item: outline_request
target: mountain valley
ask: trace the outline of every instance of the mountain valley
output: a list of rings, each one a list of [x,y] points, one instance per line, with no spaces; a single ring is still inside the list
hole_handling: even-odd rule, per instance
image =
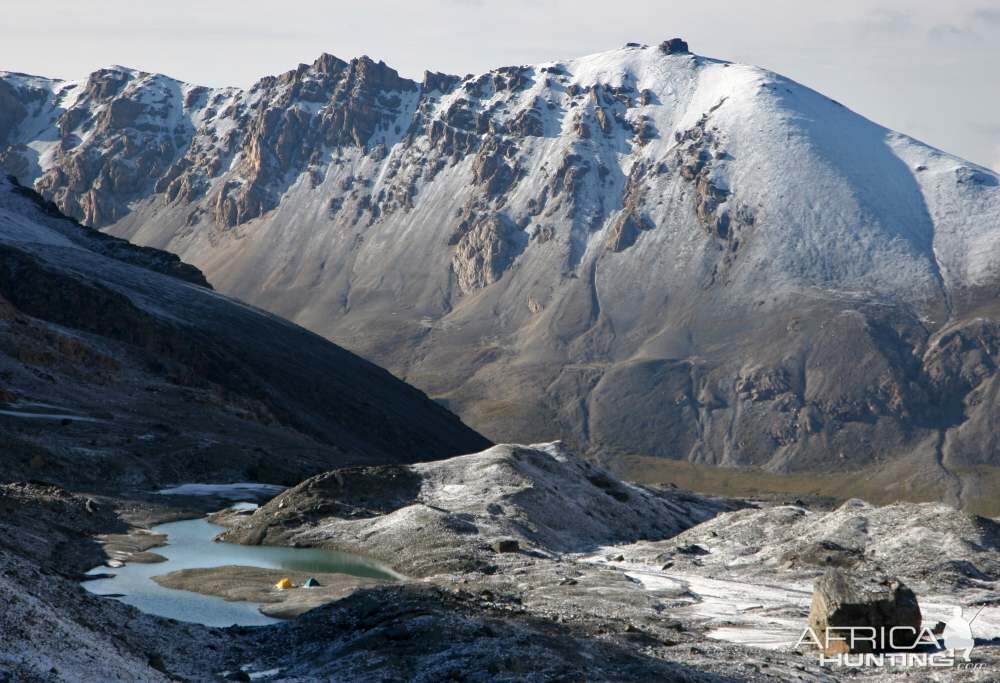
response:
[[[819,473],[885,480],[881,501],[944,499],[972,510],[995,513],[995,410],[1000,182],[995,174],[881,127],[808,88],[766,70],[694,55],[683,41],[633,45],[582,58],[457,77],[432,72],[415,82],[366,57],[345,61],[329,55],[243,90],[196,87],[162,76],[113,66],[77,82],[1,73],[3,167],[82,223],[140,244],[171,251],[199,268],[218,290],[292,320],[391,370],[430,395],[494,441],[534,442],[559,438],[623,474],[641,478],[657,468],[623,466],[649,457],[795,477]]]
[[[416,81],[367,56],[345,61],[329,54],[246,88],[208,88],[125,67],[107,67],[75,82],[0,70],[0,603],[0,683],[111,681],[675,681],[680,682],[995,681],[1000,663],[1000,299],[1000,179],[997,174],[871,122],[818,92],[764,69],[701,56],[676,39],[465,76],[428,72]],[[956,658],[949,666],[831,665],[799,637],[807,624],[895,624],[902,603],[910,621],[935,637],[915,653]],[[947,634],[963,613],[971,630],[963,663]]]

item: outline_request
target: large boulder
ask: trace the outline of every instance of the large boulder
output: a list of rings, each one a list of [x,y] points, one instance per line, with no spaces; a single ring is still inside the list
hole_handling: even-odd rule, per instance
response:
[[[865,641],[851,643],[845,632],[834,632],[827,641],[826,633],[829,628],[874,627],[881,643],[881,633],[895,627],[912,627],[913,639],[906,643],[897,635],[894,639],[895,645],[904,647],[916,640],[922,621],[921,613],[915,593],[898,580],[882,576],[870,576],[852,575],[838,569],[830,569],[816,581],[809,616],[809,624],[825,654],[830,655],[852,652],[869,652],[879,648]]]

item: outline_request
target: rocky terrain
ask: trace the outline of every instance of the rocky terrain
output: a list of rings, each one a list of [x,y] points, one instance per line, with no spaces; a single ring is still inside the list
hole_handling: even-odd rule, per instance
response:
[[[959,511],[944,504],[900,504],[878,507],[853,498],[830,511],[812,510],[796,505],[782,505],[757,509],[747,509],[724,514],[675,537],[668,548],[652,545],[643,557],[657,562],[694,563],[717,576],[741,577],[780,569],[810,574],[827,567],[853,568],[861,566],[876,566],[893,576],[903,576],[922,588],[941,592],[963,589],[983,590],[983,599],[991,598],[1000,577],[1000,525],[994,520]],[[676,549],[698,547],[698,552],[684,554]]]
[[[486,605],[519,615],[522,623],[548,622],[606,643],[620,642],[653,661],[674,661],[733,680],[955,680],[990,680],[999,655],[1000,613],[997,609],[1000,549],[995,522],[941,505],[899,504],[882,508],[851,500],[835,509],[808,509],[798,505],[750,506],[673,490],[653,490],[624,483],[554,444],[539,446],[499,446],[482,453],[403,468],[351,468],[317,476],[281,494],[250,516],[236,518],[222,540],[325,547],[369,554],[420,580],[409,585],[439,592],[447,604]],[[987,606],[977,621],[977,658],[986,668],[967,671],[873,671],[865,668],[825,669],[814,666],[815,652],[793,646],[807,623],[812,584],[833,566],[859,578],[888,574],[907,583],[919,597],[923,620],[931,627],[950,616],[951,605]],[[388,586],[315,610],[294,623],[277,627],[302,634],[374,595],[405,590]],[[645,669],[634,669],[617,676],[601,669],[597,679],[636,680]],[[599,526],[587,526],[600,510]],[[332,652],[344,656],[340,639]]]
[[[322,575],[328,593],[296,588],[280,601],[265,587],[277,574],[248,567],[223,567],[197,579],[169,574],[159,580],[184,588],[265,602],[264,609],[293,620],[271,626],[211,628],[146,615],[111,598],[89,595],[78,586],[79,572],[107,558],[96,536],[115,542],[131,525],[198,513],[178,505],[184,496],[158,496],[156,503],[129,496],[87,498],[50,485],[12,484],[0,485],[0,634],[0,681],[176,680],[219,681],[225,676],[266,681],[385,681],[664,680],[692,682],[894,680],[990,681],[1000,663],[1000,612],[997,608],[998,546],[994,522],[939,505],[902,504],[881,508],[853,501],[832,510],[753,505],[625,483],[555,444],[537,446],[497,446],[481,453],[410,466],[353,467],[316,476],[281,494],[251,514],[216,516],[231,525],[225,540],[313,545],[364,553],[386,561],[409,577],[386,586]],[[890,570],[915,590],[925,625],[946,619],[953,605],[986,606],[975,625],[974,669],[874,671],[866,667],[819,667],[814,650],[792,648],[807,620],[812,582],[833,566],[860,576]]]
[[[5,446],[0,469],[2,480],[40,480],[100,489],[206,479],[296,483],[309,474],[350,463],[409,461],[452,455],[483,447],[488,443],[441,407],[386,372],[311,333],[209,290],[200,272],[164,252],[133,246],[78,224],[33,192],[9,180],[0,178],[0,438]]]
[[[201,269],[219,290],[289,318],[388,368],[456,411],[466,422],[495,440],[542,441],[559,438],[637,478],[655,467],[624,456],[649,456],[794,475],[819,472],[875,482],[866,497],[942,501],[995,514],[998,332],[996,303],[1000,182],[994,173],[882,128],[814,91],[767,70],[691,54],[681,40],[658,45],[631,44],[605,53],[460,77],[430,72],[416,82],[367,57],[345,61],[329,55],[244,89],[210,89],[122,67],[103,69],[78,82],[0,72],[0,165],[81,222],[145,245],[168,249]]]
[[[700,682],[739,680],[636,650],[636,645],[654,642],[632,630],[624,631],[620,616],[610,621],[591,616],[576,623],[566,623],[519,609],[514,596],[477,588],[456,574],[455,580],[362,589],[349,597],[317,609],[290,623],[272,627],[216,629],[149,616],[110,599],[88,595],[77,584],[79,571],[101,561],[104,551],[92,536],[128,528],[122,518],[136,519],[143,508],[147,519],[170,518],[170,506],[142,504],[130,499],[86,498],[52,486],[13,484],[0,486],[0,591],[6,607],[1,613],[0,680],[21,682],[113,680],[158,681],[217,681],[244,668],[260,680],[279,681],[442,680],[450,677],[469,681],[578,679],[629,680],[655,675],[670,680]],[[553,565],[547,583],[563,578],[560,591],[576,583],[565,578],[571,568]],[[692,516],[721,507],[704,499]],[[500,571],[525,563],[516,552]],[[685,512],[677,511],[674,528],[684,527]],[[605,581],[624,585],[622,577],[612,574]],[[620,490],[631,488],[620,482],[608,482]],[[737,665],[718,662],[716,669]],[[676,634],[677,624],[664,627]]]
[[[626,484],[564,450],[558,443],[535,448],[501,445],[484,452],[432,463],[343,469],[315,476],[275,497],[251,515],[238,517],[220,540],[240,543],[323,547],[360,553],[384,562],[407,576],[422,576],[443,571],[487,571],[505,540],[516,550],[552,557],[608,543],[670,537],[731,507],[684,491],[656,491]]]

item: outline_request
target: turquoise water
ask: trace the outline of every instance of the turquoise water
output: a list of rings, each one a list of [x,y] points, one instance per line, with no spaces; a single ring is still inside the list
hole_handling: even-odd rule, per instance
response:
[[[114,578],[87,581],[82,584],[86,590],[99,595],[123,594],[117,599],[150,614],[212,626],[249,625],[264,625],[280,621],[259,613],[257,603],[230,602],[221,598],[158,586],[151,577],[183,569],[238,565],[309,572],[336,572],[358,576],[395,580],[400,578],[390,570],[370,560],[352,554],[316,549],[240,545],[214,542],[213,538],[225,529],[202,518],[163,524],[152,528],[152,532],[168,535],[167,545],[151,550],[165,557],[168,561],[150,564],[132,563],[120,568],[96,567],[89,574],[114,573]]]

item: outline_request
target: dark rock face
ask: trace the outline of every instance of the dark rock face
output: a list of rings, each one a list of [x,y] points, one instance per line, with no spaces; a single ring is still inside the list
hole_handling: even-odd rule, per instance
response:
[[[659,47],[662,52],[668,55],[677,54],[689,54],[689,47],[687,42],[680,38],[672,38],[661,43]]]
[[[93,535],[125,530],[126,526],[112,511],[102,508],[87,498],[73,494],[58,486],[19,482],[0,484],[0,531],[0,546],[7,552],[20,554],[47,568],[70,572],[85,570],[103,561],[103,554]]]
[[[378,368],[300,328],[193,285],[197,271],[164,254],[98,234],[62,216],[31,192],[4,180],[0,186],[0,211],[19,220],[0,225],[0,364],[3,391],[15,414],[0,421],[0,437],[8,445],[0,475],[61,481],[111,483],[126,476],[145,482],[206,477],[246,477],[282,482],[297,481],[336,462],[404,461],[473,451],[488,443],[422,394]],[[20,399],[60,406],[52,421],[19,404]],[[78,468],[72,444],[89,443],[86,468]],[[287,449],[284,458],[271,458],[271,450]]]
[[[315,476],[284,492],[268,505],[271,515],[270,526],[291,527],[332,517],[343,519],[367,519],[387,514],[416,502],[420,492],[421,477],[403,466],[376,466],[360,468],[345,468]],[[240,542],[255,545],[269,543],[268,527],[253,527],[251,532],[240,537]]]
[[[430,92],[437,91],[443,94],[450,92],[462,81],[461,77],[443,73],[426,71],[422,82],[421,87],[424,92]]]
[[[0,79],[0,146],[6,144],[14,129],[25,116],[27,112],[16,91],[4,81]]]
[[[900,647],[907,647],[917,640],[921,623],[921,612],[914,592],[899,581],[883,577],[875,578],[852,575],[837,569],[829,569],[815,584],[809,619],[809,625],[822,644],[825,654],[830,655],[851,652],[873,652],[870,642],[856,641],[853,650],[849,641],[844,642],[845,632],[837,633],[836,628],[853,627],[870,627],[877,630],[901,627],[912,630],[912,636],[908,640],[903,636],[911,631],[899,632],[895,642]],[[834,629],[828,637],[828,629]]]
[[[47,217],[54,219],[64,235],[91,250],[114,259],[130,263],[154,271],[175,277],[211,289],[210,285],[201,272],[196,268],[181,261],[176,255],[160,250],[134,245],[125,240],[119,239],[80,224],[76,220],[63,215],[55,203],[45,199],[37,192],[20,184],[13,175],[7,178],[12,186],[12,191],[29,199]]]
[[[514,539],[499,539],[493,542],[493,549],[498,553],[517,553],[520,549],[518,541]]]

